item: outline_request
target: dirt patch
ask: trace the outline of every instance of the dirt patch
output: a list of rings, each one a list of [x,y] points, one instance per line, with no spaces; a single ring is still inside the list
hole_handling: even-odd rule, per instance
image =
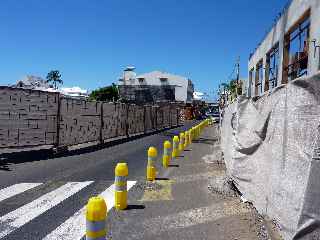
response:
[[[238,221],[237,227],[241,229],[228,229],[228,231],[241,231],[239,230],[247,231],[246,240],[252,239],[263,240],[282,240],[282,239],[279,233],[280,232],[276,222],[267,220],[257,212],[253,205],[247,202],[245,204],[241,199],[241,194],[231,179],[225,175],[218,175],[210,177],[208,183],[208,189],[209,193],[216,197],[217,196],[224,201],[229,199],[233,199],[236,201],[231,201],[232,204],[224,207],[227,209],[227,215],[232,216],[233,221]],[[240,236],[236,239],[243,239],[244,236]]]
[[[223,176],[214,176],[209,179],[208,189],[210,193],[215,194],[221,195],[223,197],[236,197],[239,195],[238,193],[233,187],[230,181],[226,175],[221,175]]]

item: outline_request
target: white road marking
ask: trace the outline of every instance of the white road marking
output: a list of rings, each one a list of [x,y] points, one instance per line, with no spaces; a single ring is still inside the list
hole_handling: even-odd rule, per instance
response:
[[[0,218],[0,239],[4,237],[17,229],[35,218],[46,211],[62,202],[64,200],[71,196],[85,187],[92,183],[92,181],[85,182],[69,182],[53,191],[48,193],[33,201],[5,215]]]
[[[86,208],[84,207],[78,211],[71,217],[63,223],[53,231],[44,238],[43,240],[77,240],[82,238],[85,234],[85,229],[86,223],[85,214]],[[110,187],[100,194],[98,195],[104,198],[107,204],[107,209],[108,211],[113,208],[115,203],[114,196],[114,185],[113,183]],[[127,184],[127,190],[129,191],[136,183],[136,181],[128,181]]]
[[[24,192],[28,190],[38,186],[42,184],[43,183],[19,183],[0,190],[0,202],[4,200],[19,194]]]

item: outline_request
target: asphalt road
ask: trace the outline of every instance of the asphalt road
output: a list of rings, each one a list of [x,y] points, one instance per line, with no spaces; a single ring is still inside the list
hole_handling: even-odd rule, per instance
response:
[[[129,181],[140,181],[145,179],[145,175],[147,160],[147,150],[149,146],[155,146],[159,151],[159,160],[161,155],[163,142],[195,124],[189,121],[185,126],[169,130],[105,148],[71,155],[66,154],[59,157],[49,157],[42,154],[24,155],[14,160],[2,159],[0,161],[0,239],[49,239],[78,239],[74,235],[69,238],[60,234],[67,231],[71,232],[70,225],[62,225],[69,219],[74,228],[83,227],[83,208],[90,197],[104,192],[108,196],[108,191],[114,180],[114,168],[119,161],[127,162],[129,167]],[[80,216],[73,216],[80,212]],[[156,164],[160,166],[160,161]]]

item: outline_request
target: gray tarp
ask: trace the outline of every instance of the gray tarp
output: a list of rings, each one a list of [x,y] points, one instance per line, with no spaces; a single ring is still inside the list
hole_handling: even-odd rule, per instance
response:
[[[320,152],[320,145],[320,73],[312,77],[297,79],[284,86],[279,87],[257,99],[251,99],[243,98],[225,108],[221,129],[221,144],[227,168],[228,175],[233,179],[245,198],[252,202],[259,212],[277,221],[280,225],[284,239],[320,239]]]

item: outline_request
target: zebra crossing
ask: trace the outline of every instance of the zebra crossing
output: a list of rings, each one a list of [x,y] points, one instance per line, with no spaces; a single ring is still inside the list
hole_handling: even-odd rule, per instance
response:
[[[11,211],[2,215],[0,213],[0,239],[16,239],[15,234],[19,234],[19,238],[25,233],[18,230],[25,226],[46,216],[48,219],[56,207],[64,207],[63,205],[71,198],[93,185],[94,181],[86,181],[84,182],[67,182],[50,191],[31,201]],[[26,233],[28,237],[23,236],[23,239],[66,240],[79,240],[83,238],[85,231],[85,204],[79,210],[75,210],[66,220],[60,223],[51,231],[44,236],[33,236],[30,232]],[[15,197],[21,196],[33,190],[37,193],[37,189],[45,184],[43,183],[20,183],[1,189],[0,190],[0,209],[3,204],[3,202],[14,201]],[[108,211],[114,207],[114,184],[108,183],[103,191],[98,194],[106,200]],[[127,185],[128,191],[136,184],[136,181],[128,181]]]

